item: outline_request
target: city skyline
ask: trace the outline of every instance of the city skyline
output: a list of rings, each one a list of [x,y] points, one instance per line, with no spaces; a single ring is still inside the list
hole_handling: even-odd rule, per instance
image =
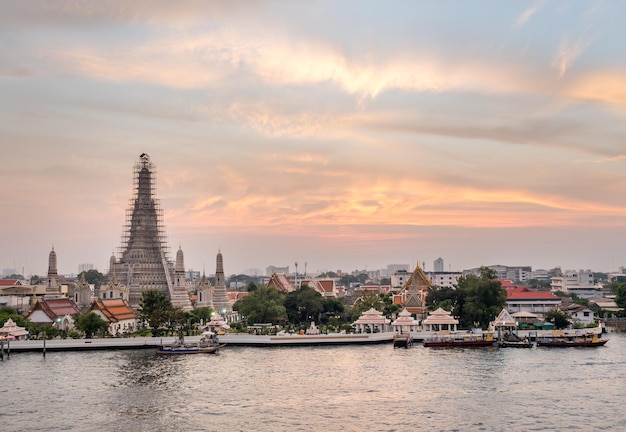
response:
[[[111,253],[119,250],[127,205],[132,196],[132,168],[141,152],[149,154],[157,169],[156,196],[162,205],[171,261],[180,245],[187,268],[214,273],[216,253],[223,252],[225,273],[240,274],[244,269],[307,263],[309,272],[382,268],[391,263],[414,265],[443,257],[446,271],[498,264],[611,272],[626,264],[626,204],[622,195],[626,181],[626,90],[623,83],[626,61],[621,45],[626,6],[616,2],[383,2],[371,1],[154,2],[34,2],[6,1],[0,7],[0,144],[2,159],[0,197],[5,207],[0,214],[0,268],[19,268],[28,274],[45,274],[51,246],[57,250],[59,273],[72,273],[84,262],[106,271]]]

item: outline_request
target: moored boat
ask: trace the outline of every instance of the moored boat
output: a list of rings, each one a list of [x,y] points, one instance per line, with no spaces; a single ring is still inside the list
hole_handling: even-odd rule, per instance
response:
[[[393,340],[393,344],[394,348],[408,348],[413,345],[413,340],[411,335],[395,334]]]
[[[534,344],[528,337],[521,338],[517,334],[508,332],[504,333],[498,342],[498,346],[504,348],[532,348]]]
[[[218,353],[219,350],[225,346],[225,344],[220,344],[214,333],[206,332],[202,336],[202,337],[198,342],[190,343],[185,342],[183,336],[181,336],[172,344],[159,346],[156,352],[158,354],[172,355],[187,354],[213,354]]]
[[[428,338],[424,339],[423,344],[424,347],[439,347],[443,348],[448,347],[486,347],[493,346],[496,342],[491,333],[451,333],[449,334],[436,334]]]
[[[599,338],[597,334],[591,335],[573,335],[542,337],[537,339],[537,346],[562,348],[573,347],[597,347],[605,345],[609,340],[605,338]]]

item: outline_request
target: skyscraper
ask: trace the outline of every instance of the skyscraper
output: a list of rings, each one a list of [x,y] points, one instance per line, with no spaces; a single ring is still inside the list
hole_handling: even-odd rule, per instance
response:
[[[444,271],[444,262],[442,258],[440,257],[434,261],[434,272],[438,272],[440,273]]]
[[[163,213],[158,199],[155,198],[156,178],[156,171],[147,154],[143,153],[134,168],[134,190],[133,197],[129,202],[129,207],[126,213],[126,222],[122,236],[121,256],[118,260],[112,257],[110,261],[109,278],[115,275],[118,281],[129,289],[129,302],[134,309],[140,305],[143,292],[150,290],[158,290],[166,293],[175,307],[181,307],[187,310],[191,309],[191,305],[187,291],[183,284],[173,282],[176,274],[174,265],[168,258],[168,248],[163,219]],[[182,264],[182,250],[180,255]]]

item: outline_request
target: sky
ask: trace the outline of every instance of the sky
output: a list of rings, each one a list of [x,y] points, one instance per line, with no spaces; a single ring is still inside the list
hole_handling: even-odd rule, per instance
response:
[[[156,195],[163,209],[171,259],[182,247],[186,268],[214,274],[218,250],[222,252],[227,275],[275,265],[308,272],[374,270],[393,264],[423,265],[429,271],[440,256],[446,270],[458,271],[483,265],[527,265],[537,269],[588,269],[611,272],[626,264],[626,26],[626,3],[611,1],[302,1],[88,1],[6,0],[0,3],[0,234],[0,269],[13,268],[26,275],[46,275],[50,248],[56,249],[59,273],[77,273],[79,264],[89,263],[106,272],[111,254],[119,252],[126,211],[132,196],[133,168],[142,153],[147,153],[157,168]]]

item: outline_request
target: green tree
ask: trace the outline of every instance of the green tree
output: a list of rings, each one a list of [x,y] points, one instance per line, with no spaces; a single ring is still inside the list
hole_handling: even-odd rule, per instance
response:
[[[30,285],[37,285],[42,284],[44,280],[42,277],[36,275],[32,275],[34,276],[31,276],[30,281],[29,280]]]
[[[441,308],[452,313],[453,316],[460,316],[464,303],[465,303],[466,293],[463,289],[457,289],[450,287],[443,287],[431,290],[430,290],[426,298],[426,304],[429,309],[434,310]]]
[[[100,315],[94,312],[90,312],[83,314],[79,315],[75,322],[76,327],[80,330],[84,332],[86,338],[91,338],[95,334],[103,333],[107,331],[108,325],[107,321],[103,320]]]
[[[545,321],[553,323],[557,329],[563,329],[569,326],[570,322],[567,313],[558,309],[551,309],[546,312],[544,317]]]
[[[143,292],[139,310],[139,317],[141,321],[146,323],[151,330],[154,337],[161,335],[161,327],[167,326],[171,320],[171,312],[173,308],[170,300],[169,300],[164,292],[157,290],[151,290]]]
[[[356,299],[352,306],[352,311],[353,317],[358,317],[364,312],[372,308],[373,308],[381,312],[383,312],[385,308],[385,303],[381,297],[375,294],[371,293],[365,293],[365,294]]]
[[[178,307],[173,307],[169,309],[168,317],[167,326],[171,334],[175,332],[181,334],[186,327],[189,321],[188,316],[182,308]]]
[[[257,284],[254,282],[252,281],[248,283],[247,287],[247,291],[249,292],[253,292],[257,290]]]
[[[77,276],[79,277],[84,274],[86,282],[89,284],[94,284],[95,289],[99,289],[105,280],[106,276],[97,270],[93,269],[86,271],[82,272]]]
[[[612,289],[616,296],[615,301],[618,306],[622,308],[626,308],[626,282],[618,282],[613,284]]]
[[[13,320],[17,326],[24,327],[28,327],[32,324],[28,320],[19,314],[16,310],[11,307],[5,306],[0,307],[0,328],[9,318]]]
[[[259,285],[257,290],[237,301],[233,306],[233,310],[237,311],[247,319],[248,324],[285,322],[287,315],[284,304],[285,296],[274,287],[268,287],[264,285]]]
[[[208,307],[201,307],[193,309],[190,313],[190,317],[193,323],[206,322],[210,321],[212,316],[216,312],[212,308]]]
[[[291,292],[286,295],[284,304],[289,322],[295,324],[308,323],[311,321],[320,321],[320,316],[324,309],[324,300],[321,294],[316,290],[307,286],[303,286],[299,289]]]
[[[501,283],[497,278],[495,271],[486,267],[481,267],[480,272],[480,276],[468,275],[460,277],[456,288],[465,291],[465,300],[461,312],[460,324],[464,327],[479,326],[482,328],[487,328],[489,324],[499,313],[506,304],[506,291],[501,287]]]
[[[343,299],[337,298],[328,298],[324,299],[323,306],[322,323],[328,323],[336,327],[338,327],[342,324],[348,321],[349,316],[346,313],[346,308]]]

